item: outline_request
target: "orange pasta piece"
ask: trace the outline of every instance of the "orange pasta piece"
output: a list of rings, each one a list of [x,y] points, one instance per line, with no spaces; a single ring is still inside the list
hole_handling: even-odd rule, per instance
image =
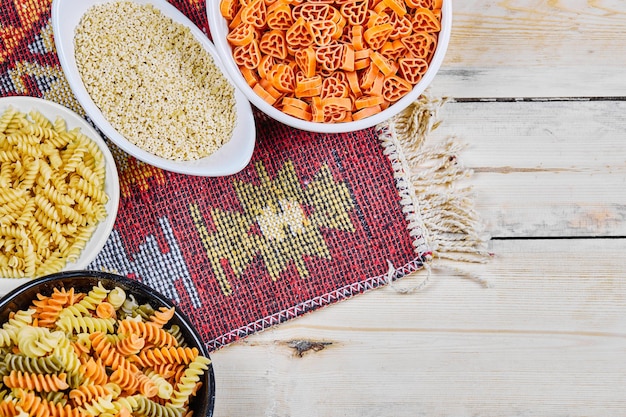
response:
[[[406,6],[405,2],[402,0],[382,0],[381,3],[390,8],[394,13],[400,17],[402,17],[407,13]]]
[[[289,46],[293,48],[305,48],[309,46],[313,43],[313,39],[309,31],[304,18],[300,17],[294,23],[286,32],[286,40]]]
[[[397,71],[397,64],[387,59],[377,51],[373,51],[370,57],[372,62],[385,76],[389,76],[393,74]]]
[[[385,77],[385,75],[381,72],[379,72],[375,79],[373,84],[368,88],[362,90],[363,94],[366,95],[375,96],[382,95],[383,85]]]
[[[393,30],[393,25],[390,23],[386,23],[381,25],[377,25],[367,29],[363,34],[363,38],[369,47],[375,50],[379,49],[387,40]]]
[[[418,83],[426,72],[428,68],[428,62],[421,58],[415,58],[409,57],[407,58],[401,58],[399,61],[399,72],[402,77],[410,83],[414,85]]]
[[[250,87],[252,87],[257,83],[259,78],[258,77],[256,72],[246,67],[240,67],[240,70],[245,80]]]
[[[390,76],[385,78],[383,85],[382,94],[385,100],[390,102],[394,102],[399,100],[411,91],[413,85],[404,79],[394,75]]]
[[[349,72],[354,71],[355,57],[355,52],[353,47],[346,43],[343,47],[343,53],[341,58],[341,62],[340,69]]]
[[[346,111],[350,110],[352,106],[352,102],[350,98],[344,97],[330,97],[326,98],[322,98],[322,103],[323,107],[331,107],[342,110]]]
[[[371,65],[361,74],[360,81],[360,85],[361,89],[366,89],[370,88],[373,84],[380,71],[375,65]]]
[[[431,9],[434,8],[434,0],[404,0],[407,5],[407,6],[413,9],[422,8],[427,8]]]
[[[282,93],[286,93],[293,92],[295,88],[295,75],[292,67],[288,65],[283,63],[279,63],[272,68],[268,74],[268,79],[274,88],[278,91]]]
[[[367,19],[368,13],[368,0],[358,0],[360,1],[349,2],[342,5],[340,9],[340,12],[350,25],[354,26],[359,25],[363,25]]]
[[[319,96],[321,94],[322,88],[320,85],[319,87],[315,87],[310,89],[296,89],[295,92],[295,96],[299,98],[303,98]]]
[[[237,65],[253,69],[257,68],[261,59],[261,53],[257,41],[253,40],[249,44],[237,47],[233,51],[233,58]]]
[[[323,80],[321,94],[322,98],[336,97],[340,98],[344,98],[348,97],[350,89],[346,82],[340,80],[336,77],[328,77]]]
[[[342,110],[338,110],[330,107],[328,108],[324,108],[324,123],[337,123],[346,121],[348,111]]]
[[[399,18],[396,14],[391,14],[389,23],[393,24],[393,29],[390,34],[389,38],[393,40],[397,40],[409,36],[413,31],[413,26],[409,14]]]
[[[311,121],[315,122],[320,123],[324,121],[324,113],[321,96],[315,96],[311,98],[311,107],[310,105],[312,117]]]
[[[371,9],[375,14],[379,15],[382,13],[386,13],[387,10],[390,10],[385,2],[381,0],[380,0],[375,3]]]
[[[237,12],[237,13],[233,19],[228,25],[229,29],[233,30],[232,29],[242,23],[241,16],[242,12],[242,8],[240,8]]]
[[[302,72],[304,73],[305,77],[313,77],[316,72],[317,63],[315,54],[315,50],[311,47],[299,50],[295,52],[294,58],[296,63]]]
[[[352,46],[353,46],[355,50],[365,50],[366,48],[365,44],[363,42],[363,28],[361,25],[357,25],[352,27],[351,32],[351,37]]]
[[[362,49],[364,50],[359,50],[355,51],[355,58],[354,69],[357,70],[361,70],[365,69],[369,67],[371,63],[370,58],[370,52],[372,52],[368,49]]]
[[[296,90],[300,89],[301,90],[307,90],[317,88],[321,88],[322,84],[322,77],[319,75],[314,75],[316,76],[296,79]]]
[[[258,83],[253,87],[253,91],[258,95],[265,101],[271,105],[273,105],[277,100],[265,90],[261,84],[262,83]]]
[[[255,30],[253,26],[249,24],[242,22],[229,32],[227,36],[227,40],[231,45],[240,46],[246,45],[253,41],[255,37]]]
[[[330,20],[319,20],[317,21],[310,21],[306,23],[312,38],[315,45],[320,46],[324,46],[330,44],[337,30],[336,24]]]
[[[355,96],[359,96],[362,94],[359,82],[359,77],[357,72],[356,71],[346,72],[346,76],[350,89]]]
[[[352,113],[352,119],[356,121],[356,120],[360,120],[369,117],[378,113],[382,111],[382,109],[380,105],[374,105],[376,106],[367,107]]]
[[[330,5],[323,3],[315,4],[315,2],[308,1],[306,2],[294,7],[292,11],[293,16],[297,19],[301,17],[307,21],[314,21],[325,20],[329,18],[330,14]]]
[[[384,24],[390,23],[391,20],[389,15],[383,9],[379,12],[371,12],[366,24],[366,28],[371,28],[383,25]]]
[[[423,31],[431,33],[434,32],[439,32],[441,28],[439,19],[435,15],[430,9],[424,8],[418,8],[412,18],[413,29],[415,32],[419,31]]]
[[[283,94],[275,88],[272,84],[268,79],[264,78],[260,79],[259,83],[267,93],[271,95],[274,99],[275,102],[282,98]]]
[[[268,78],[268,74],[272,67],[276,64],[276,60],[273,56],[269,55],[264,55],[260,60],[260,61],[257,67],[257,72],[260,78]]]
[[[282,102],[283,106],[290,106],[298,108],[304,110],[308,110],[310,109],[310,105],[306,102],[302,100],[296,98],[290,97],[287,96],[282,99]]]
[[[115,309],[111,303],[107,302],[101,302],[96,308],[95,312],[97,317],[102,318],[110,318],[115,316]]]
[[[267,24],[269,28],[279,30],[286,31],[292,26],[294,21],[291,14],[291,9],[289,5],[281,2],[276,2],[278,3],[273,3],[278,6],[273,6],[268,9]]]
[[[384,98],[381,94],[380,96],[363,96],[357,99],[356,99],[354,104],[356,109],[362,109],[382,104],[384,102]]]
[[[342,35],[345,27],[347,23],[347,21],[336,8],[332,7],[331,6],[329,20],[335,24],[335,33],[331,36],[335,40],[339,39]]]
[[[428,35],[431,39],[431,41],[430,46],[425,59],[428,62],[430,62],[436,50],[438,39],[434,34],[428,34]]]
[[[316,53],[316,60],[320,66],[328,71],[334,71],[340,68],[342,60],[343,48],[341,44],[336,43],[327,45],[317,48]]]
[[[400,40],[396,40],[392,41],[388,41],[382,46],[380,50],[380,54],[389,60],[397,62],[401,58],[405,56],[408,52],[405,47]]]
[[[236,15],[239,8],[239,2],[236,0],[221,0],[220,5],[220,10],[221,14],[225,19],[230,20],[234,19],[235,15]]]
[[[427,33],[423,31],[415,32],[407,37],[400,39],[400,41],[411,55],[411,56],[421,58],[425,58],[428,54],[430,50],[432,41],[432,37]]]
[[[273,29],[263,34],[259,43],[259,47],[261,52],[274,57],[282,60],[287,57],[287,49],[285,36],[282,30]]]
[[[297,107],[286,105],[282,107],[282,111],[287,114],[292,116],[306,121],[310,121],[312,120],[312,116],[311,112]]]
[[[249,4],[243,7],[241,15],[241,20],[246,23],[250,24],[260,29],[264,27],[266,23],[267,19],[267,11],[264,0],[252,0]]]

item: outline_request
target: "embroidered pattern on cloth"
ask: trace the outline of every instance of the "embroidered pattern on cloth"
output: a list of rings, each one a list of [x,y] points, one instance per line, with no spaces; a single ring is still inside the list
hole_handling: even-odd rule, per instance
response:
[[[257,145],[250,165],[235,175],[219,178],[192,177],[164,171],[136,160],[110,143],[120,176],[121,198],[117,221],[106,245],[89,268],[119,273],[141,281],[172,298],[198,328],[209,349],[214,350],[246,336],[327,305],[379,287],[424,268],[436,258],[482,261],[486,255],[477,217],[467,200],[469,190],[449,188],[459,179],[470,174],[456,163],[457,142],[452,139],[441,148],[428,149],[424,142],[430,131],[436,127],[436,112],[443,102],[424,98],[398,116],[374,128],[343,134],[317,134],[295,130],[256,113]],[[64,78],[53,44],[49,0],[10,0],[0,10],[0,86],[1,96],[28,95],[54,101],[84,115]],[[207,34],[204,0],[181,0],[173,3]]]

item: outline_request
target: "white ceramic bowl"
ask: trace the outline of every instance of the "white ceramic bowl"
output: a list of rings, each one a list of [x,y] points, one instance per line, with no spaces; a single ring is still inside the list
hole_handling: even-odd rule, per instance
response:
[[[372,116],[357,121],[331,124],[305,121],[287,114],[272,106],[255,93],[245,80],[234,60],[232,54],[232,49],[226,38],[228,34],[228,26],[226,21],[220,13],[220,0],[207,0],[206,5],[209,26],[213,42],[229,75],[253,104],[270,117],[286,125],[303,130],[315,132],[334,133],[356,131],[376,125],[396,115],[416,100],[431,83],[442,63],[448,46],[451,31],[452,19],[452,0],[444,0],[442,9],[441,26],[436,51],[425,74],[418,84],[405,96],[383,111]]]
[[[93,122],[98,126],[107,137],[127,153],[146,163],[169,171],[198,176],[223,176],[233,174],[244,168],[249,162],[254,149],[256,134],[254,120],[250,103],[239,90],[235,87],[237,122],[231,140],[210,156],[195,161],[175,161],[160,157],[150,153],[132,143],[114,129],[90,97],[83,83],[76,64],[74,44],[74,32],[85,12],[92,6],[115,0],[53,0],[51,13],[53,30],[56,48],[63,71],[75,96]],[[133,0],[140,4],[151,4],[173,20],[190,28],[192,34],[214,58],[216,64],[231,82],[232,82],[213,45],[205,34],[177,9],[164,0]]]
[[[80,131],[94,141],[102,151],[105,161],[105,191],[109,198],[105,206],[107,211],[107,217],[99,223],[94,233],[82,251],[76,262],[68,262],[62,271],[81,269],[85,269],[95,258],[105,244],[113,228],[117,213],[120,198],[119,179],[114,159],[106,144],[96,130],[80,116],[63,106],[43,99],[21,96],[0,98],[0,114],[4,112],[9,106],[23,113],[27,113],[33,110],[37,110],[52,122],[58,115],[66,121],[67,129],[80,128]],[[4,295],[11,290],[31,280],[33,278],[8,278],[0,277],[0,295]]]

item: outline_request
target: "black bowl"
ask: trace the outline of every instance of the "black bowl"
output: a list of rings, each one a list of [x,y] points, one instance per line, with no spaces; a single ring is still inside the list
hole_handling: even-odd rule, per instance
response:
[[[100,282],[107,290],[119,285],[127,294],[132,294],[139,304],[148,303],[157,310],[161,305],[169,308],[174,307],[172,301],[155,290],[142,283],[120,275],[96,271],[88,271],[66,271],[34,279],[6,294],[0,301],[0,323],[7,322],[10,313],[28,308],[38,293],[45,295],[51,294],[54,288],[63,287],[67,289],[73,288],[78,292],[87,292]],[[210,363],[208,371],[201,378],[202,386],[190,404],[190,409],[194,411],[194,416],[199,417],[203,416],[212,417],[215,399],[215,385],[213,368]],[[196,347],[203,356],[209,357],[206,347],[196,330],[187,317],[176,307],[174,316],[169,323],[178,325],[189,347]]]

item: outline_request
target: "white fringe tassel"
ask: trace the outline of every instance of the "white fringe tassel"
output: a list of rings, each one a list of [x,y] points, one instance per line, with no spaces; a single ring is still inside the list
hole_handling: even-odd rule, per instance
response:
[[[434,146],[427,142],[430,133],[439,126],[438,113],[446,99],[433,99],[423,94],[420,99],[396,116],[377,126],[385,153],[391,161],[401,198],[401,202],[417,254],[424,260],[427,277],[417,290],[424,288],[430,281],[432,269],[444,269],[487,285],[484,280],[459,268],[434,264],[435,259],[445,259],[462,262],[485,263],[492,255],[486,248],[489,237],[483,233],[481,223],[475,211],[470,186],[461,186],[459,182],[470,177],[473,171],[461,166],[457,154],[464,148],[454,136]]]

